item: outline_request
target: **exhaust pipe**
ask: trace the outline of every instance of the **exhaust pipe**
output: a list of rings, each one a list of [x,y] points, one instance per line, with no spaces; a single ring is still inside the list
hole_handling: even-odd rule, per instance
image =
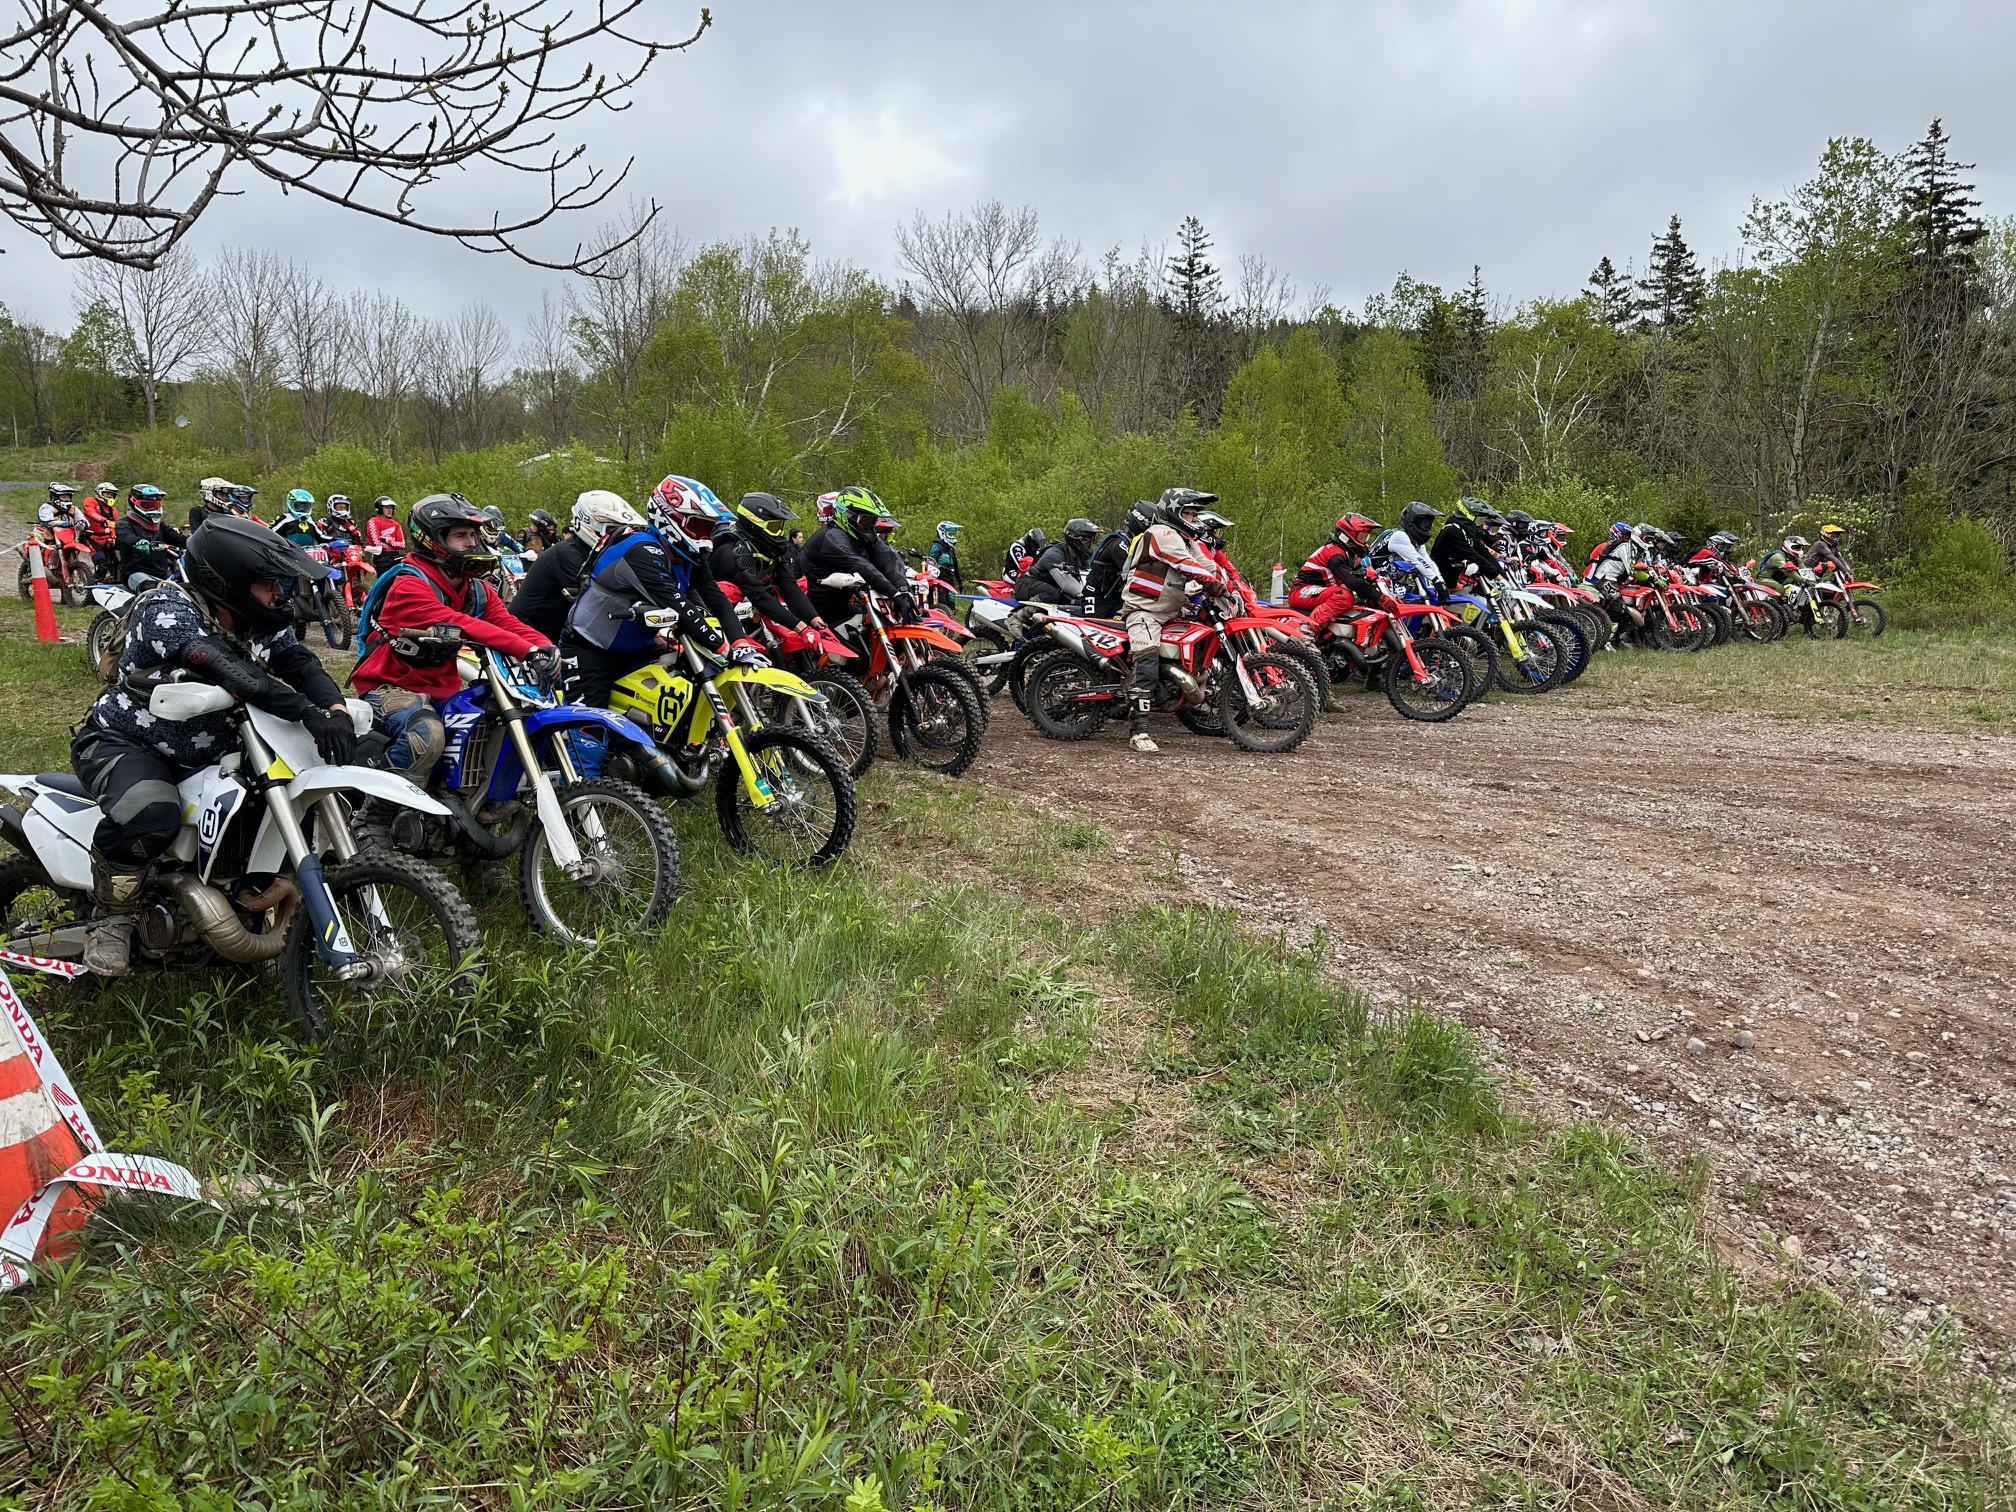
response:
[[[1190,707],[1201,706],[1204,698],[1203,689],[1196,679],[1188,673],[1165,662],[1161,669],[1162,675],[1174,683],[1178,689],[1183,706]]]
[[[447,807],[463,838],[484,855],[492,859],[502,860],[513,854],[522,846],[531,822],[528,816],[522,814],[501,837],[493,834],[477,822],[459,796],[451,792],[443,791],[438,795],[441,802]]]
[[[242,900],[242,907],[255,913],[277,908],[280,914],[273,929],[254,935],[224,893],[200,881],[191,873],[176,873],[167,880],[177,900],[206,943],[223,958],[237,964],[257,964],[275,959],[286,948],[287,924],[301,895],[293,879],[282,877],[264,892],[249,895]]]

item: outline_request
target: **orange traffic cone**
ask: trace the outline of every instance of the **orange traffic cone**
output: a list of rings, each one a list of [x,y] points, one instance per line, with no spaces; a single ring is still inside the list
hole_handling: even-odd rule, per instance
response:
[[[31,537],[27,547],[31,570],[31,595],[33,601],[37,640],[53,644],[60,640],[48,583],[45,556],[39,541]]]

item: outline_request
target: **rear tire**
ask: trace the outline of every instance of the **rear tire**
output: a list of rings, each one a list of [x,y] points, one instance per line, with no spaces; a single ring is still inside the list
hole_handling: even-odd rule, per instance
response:
[[[968,680],[946,668],[929,664],[907,675],[909,692],[899,683],[890,700],[888,722],[892,747],[900,757],[946,776],[959,776],[970,768],[979,755],[984,732],[984,718]]]
[[[1270,652],[1245,656],[1245,666],[1265,702],[1263,707],[1249,703],[1235,665],[1228,664],[1219,670],[1218,714],[1234,744],[1248,753],[1281,754],[1296,749],[1315,728],[1321,698],[1313,679],[1300,661]]]
[[[87,660],[101,682],[111,682],[116,675],[118,662],[126,643],[123,618],[109,611],[101,611],[91,622],[85,634],[84,648]]]
[[[1887,615],[1881,604],[1869,599],[1852,599],[1845,634],[1851,639],[1872,639],[1882,636],[1887,626]]]
[[[1009,653],[1012,649],[1006,638],[993,625],[986,623],[974,624],[968,623],[974,637],[962,647],[961,656],[971,666],[972,659],[981,656]],[[1011,663],[1004,662],[987,671],[974,667],[970,668],[988,696],[997,695],[1006,687]]]
[[[1060,651],[1035,663],[1024,678],[1023,692],[1028,714],[1038,733],[1049,739],[1064,742],[1084,741],[1099,732],[1128,691],[1124,684],[1114,690],[1114,701],[1090,704],[1078,702],[1079,695],[1107,685],[1110,678],[1090,662],[1072,652]]]

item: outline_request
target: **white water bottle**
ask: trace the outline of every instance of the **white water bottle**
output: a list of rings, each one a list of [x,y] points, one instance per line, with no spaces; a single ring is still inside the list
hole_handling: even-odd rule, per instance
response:
[[[1285,601],[1285,571],[1283,565],[1278,562],[1273,565],[1270,596],[1270,602],[1277,605]]]

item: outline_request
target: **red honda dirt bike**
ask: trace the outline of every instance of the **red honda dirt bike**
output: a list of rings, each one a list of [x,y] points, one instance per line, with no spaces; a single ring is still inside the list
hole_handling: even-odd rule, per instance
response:
[[[338,531],[329,541],[327,551],[330,565],[343,567],[341,590],[345,604],[353,611],[362,603],[368,590],[369,575],[364,549],[358,540]]]
[[[1300,661],[1268,649],[1276,633],[1270,621],[1221,611],[1206,604],[1193,619],[1174,618],[1163,627],[1154,708],[1172,713],[1193,733],[1228,736],[1242,751],[1267,754],[1285,753],[1298,747],[1313,730],[1321,700],[1313,679]],[[1040,734],[1055,740],[1081,741],[1097,733],[1110,720],[1127,715],[1134,677],[1128,635],[1116,622],[1058,613],[1046,615],[1044,632],[1059,648],[1028,665],[1023,690],[1028,713]]]
[[[1724,606],[1731,616],[1733,636],[1759,645],[1782,639],[1788,627],[1789,619],[1776,586],[1758,581],[1752,574],[1754,560],[1739,566],[1720,566],[1712,569],[1705,563],[1692,568],[1700,579],[1716,583],[1726,591]]]
[[[1840,625],[1839,635],[1844,638],[1872,639],[1881,636],[1887,627],[1887,615],[1881,604],[1870,598],[1854,596],[1857,591],[1880,592],[1882,584],[1854,579],[1846,573],[1831,568],[1816,570],[1814,586],[1818,602],[1831,606]]]
[[[1707,618],[1699,613],[1692,598],[1683,594],[1670,573],[1652,570],[1643,581],[1626,584],[1619,589],[1622,602],[1642,616],[1643,626],[1637,633],[1641,642],[1656,650],[1693,652],[1704,648],[1713,634]]]
[[[28,537],[17,549],[20,556],[19,591],[23,600],[32,599],[33,569],[29,551],[30,543],[40,544],[43,554],[46,574],[51,594],[67,606],[80,606],[90,602],[88,591],[95,579],[92,552],[84,540],[79,526],[63,524],[48,525],[38,522],[31,526]]]
[[[922,616],[919,623],[936,630],[953,644],[952,655],[936,658],[968,681],[977,699],[984,723],[991,720],[991,699],[988,679],[972,658],[994,648],[938,603],[953,603],[953,590],[928,557],[919,555],[919,566],[910,572],[911,592]]]
[[[1613,632],[1611,621],[1603,609],[1600,594],[1573,579],[1564,566],[1550,559],[1537,557],[1525,563],[1527,578],[1525,590],[1548,600],[1554,613],[1570,618],[1584,630],[1589,653],[1581,667],[1568,680],[1585,670],[1589,659],[1608,645]]]
[[[1328,627],[1320,644],[1335,682],[1345,682],[1355,671],[1374,689],[1383,689],[1391,705],[1402,717],[1423,722],[1442,722],[1454,717],[1485,690],[1487,674],[1462,646],[1438,632],[1461,623],[1456,612],[1442,605],[1403,601],[1382,578],[1373,578],[1379,602],[1353,606]]]

